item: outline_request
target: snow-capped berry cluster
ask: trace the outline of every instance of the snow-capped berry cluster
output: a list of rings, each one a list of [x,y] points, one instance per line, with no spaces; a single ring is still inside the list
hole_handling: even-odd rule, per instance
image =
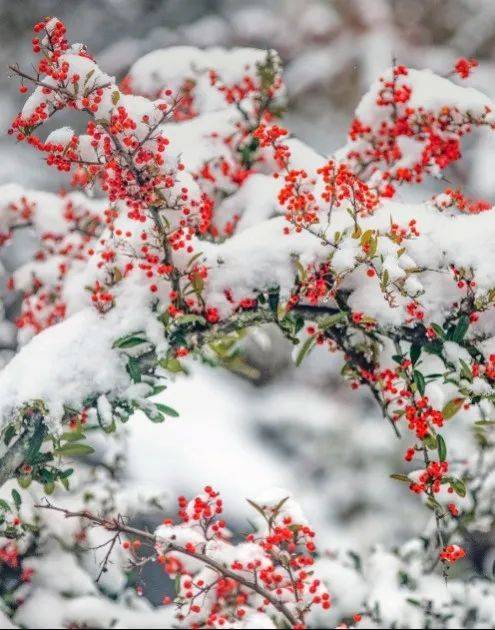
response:
[[[305,628],[308,615],[315,606],[326,612],[331,606],[331,598],[322,581],[315,576],[314,567],[316,548],[312,531],[294,500],[282,491],[277,491],[257,501],[250,501],[258,516],[257,530],[245,536],[243,541],[233,542],[225,521],[221,518],[223,507],[217,492],[208,485],[201,494],[188,502],[183,496],[178,499],[180,523],[174,524],[170,518],[156,531],[158,560],[166,573],[176,580],[177,588],[175,603],[178,607],[178,620],[188,627],[222,628],[249,618],[259,612],[289,621],[292,628]],[[134,545],[125,544],[131,551]]]
[[[461,157],[460,139],[474,127],[482,125],[493,126],[492,107],[490,101],[466,103],[459,107],[455,92],[449,82],[435,77],[436,85],[432,85],[433,76],[430,72],[413,70],[400,64],[384,74],[358,108],[349,133],[349,144],[346,150],[346,155],[354,170],[372,180],[382,197],[393,197],[397,185],[406,182],[421,182],[426,174],[437,175],[450,164]],[[461,59],[455,69],[465,79],[474,65],[471,61],[468,72]],[[426,106],[429,95],[433,94],[434,111]],[[450,99],[453,105],[447,105]]]

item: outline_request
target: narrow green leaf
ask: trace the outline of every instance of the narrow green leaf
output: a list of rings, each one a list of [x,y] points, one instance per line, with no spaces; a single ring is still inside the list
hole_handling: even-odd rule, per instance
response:
[[[177,411],[170,407],[164,404],[160,403],[154,403],[157,409],[163,413],[169,416],[174,417],[179,417],[179,413]]]
[[[338,323],[347,319],[347,314],[343,311],[339,312],[322,318],[318,320],[318,326],[320,330],[325,330],[333,326]]]
[[[398,473],[395,473],[390,475],[390,478],[403,482],[410,483],[411,481],[407,475]]]
[[[133,357],[130,357],[127,366],[127,370],[132,380],[136,383],[141,382],[141,372],[138,360]]]
[[[416,364],[421,354],[421,345],[419,344],[413,343],[410,348],[410,358],[413,366]]]
[[[129,336],[120,339],[113,343],[113,348],[130,348],[141,344],[146,343],[146,339],[140,337],[134,336]]]
[[[12,489],[11,494],[16,508],[18,511],[20,507],[22,502],[21,496],[19,493],[16,489]]]
[[[314,345],[316,341],[314,336],[311,336],[306,339],[297,356],[295,362],[296,366],[300,366],[305,357],[310,351]]]
[[[31,475],[22,475],[17,478],[17,479],[19,486],[23,489],[27,489],[30,485],[32,481],[32,479]]]
[[[39,452],[43,442],[44,438],[45,432],[42,426],[38,426],[34,434],[30,443],[29,448],[26,453],[25,459],[28,464],[32,464],[36,458]]]
[[[427,434],[423,439],[423,442],[428,449],[432,450],[437,449],[437,441],[435,436],[431,434]]]
[[[54,450],[54,454],[65,457],[76,456],[81,456],[90,454],[94,452],[94,449],[90,446],[86,444],[70,443],[72,444],[66,444]]]
[[[277,289],[270,290],[268,293],[268,303],[271,310],[277,316],[279,301],[279,297],[280,295],[278,287]]]
[[[417,370],[414,370],[413,375],[414,381],[416,385],[418,391],[421,396],[424,396],[426,383],[425,384],[425,379],[422,373]]]
[[[463,481],[458,479],[452,479],[450,484],[453,489],[455,493],[462,497],[466,497],[466,487]]]
[[[49,495],[53,493],[55,489],[55,483],[52,481],[45,484],[44,485],[44,489],[45,493]]]
[[[169,372],[174,373],[185,372],[181,364],[178,359],[173,357],[168,357],[170,358],[165,358],[159,361],[159,365]]]
[[[447,420],[453,417],[461,408],[463,404],[465,399],[460,397],[452,399],[443,407],[442,412],[443,417]]]
[[[466,333],[469,327],[470,322],[468,317],[466,315],[462,315],[458,321],[452,336],[452,341],[459,343],[463,340]]]
[[[460,372],[462,377],[471,382],[473,381],[473,376],[471,370],[471,369],[465,361],[461,358],[462,359],[459,359],[461,366],[461,370]]]
[[[63,433],[61,439],[62,441],[73,442],[81,440],[86,439],[86,436],[79,430],[75,430],[77,431],[68,431]]]
[[[445,441],[441,434],[437,435],[437,443],[439,458],[441,462],[442,462],[446,461],[447,455],[447,449]]]
[[[431,327],[435,332],[440,339],[442,339],[445,337],[445,333],[442,327],[435,323],[433,323],[432,322]]]
[[[7,447],[15,435],[16,433],[14,426],[12,424],[7,427],[7,428],[5,432],[4,439],[4,443]]]
[[[194,324],[206,325],[207,323],[205,318],[199,315],[193,314],[187,314],[175,319],[174,322],[179,325]]]

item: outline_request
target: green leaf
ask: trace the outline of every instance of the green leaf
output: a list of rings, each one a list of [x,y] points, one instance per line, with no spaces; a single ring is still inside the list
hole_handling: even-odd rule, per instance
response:
[[[280,293],[278,287],[277,289],[273,289],[268,292],[268,303],[271,310],[277,316],[279,300]]]
[[[466,333],[469,327],[470,322],[468,317],[466,315],[462,315],[459,320],[456,326],[452,336],[452,341],[459,343],[463,340]]]
[[[12,489],[11,494],[16,508],[18,511],[21,505],[22,501],[21,497],[19,493],[16,489]]]
[[[184,325],[193,323],[195,324],[206,325],[207,323],[205,318],[199,315],[193,314],[187,314],[175,319],[174,322],[179,325]]]
[[[143,410],[146,415],[148,419],[154,423],[161,423],[165,421],[165,416],[159,412],[158,411],[154,412],[153,412],[149,410]]]
[[[54,450],[55,455],[64,456],[62,457],[80,456],[92,454],[94,450],[90,445],[84,444],[70,443],[72,444],[66,444]]]
[[[141,382],[141,372],[138,360],[133,357],[130,357],[127,366],[127,370],[130,376],[134,383]]]
[[[114,90],[111,97],[113,105],[115,105],[119,102],[120,98],[120,91],[118,90]]]
[[[146,396],[154,396],[162,392],[167,389],[166,385],[160,385],[153,387],[153,388],[149,395]]]
[[[82,439],[86,439],[86,437],[80,430],[76,430],[74,431],[68,431],[63,433],[61,439],[63,441],[73,442],[78,441]]]
[[[410,348],[410,358],[413,366],[416,364],[421,354],[421,349],[422,349],[420,344],[413,343]]]
[[[146,339],[137,336],[131,335],[133,336],[128,336],[120,338],[113,344],[112,348],[130,348],[141,344],[146,343]]]
[[[174,417],[179,417],[179,413],[177,411],[170,407],[161,403],[154,403],[157,409],[163,413],[169,416]]]
[[[445,333],[442,327],[435,323],[433,323],[432,322],[431,327],[435,332],[437,336],[441,339],[442,339],[445,337]]]
[[[202,276],[198,273],[194,273],[192,276],[191,283],[195,292],[198,294],[201,294],[204,288],[204,280]]]
[[[55,489],[55,483],[52,481],[44,484],[44,489],[45,493],[49,495],[53,493]]]
[[[7,428],[5,432],[4,439],[4,443],[7,447],[17,432],[12,424],[7,427]]]
[[[442,510],[442,506],[440,504],[433,496],[429,496],[426,502],[426,506],[433,511]]]
[[[414,381],[416,385],[418,391],[421,396],[424,396],[426,382],[425,384],[425,379],[422,373],[417,370],[414,370],[413,375]]]
[[[457,397],[451,400],[443,407],[442,412],[443,417],[447,420],[453,417],[461,408],[464,402],[464,398]]]
[[[347,319],[347,315],[345,311],[341,311],[332,315],[324,317],[318,320],[318,326],[320,330],[325,330],[329,328],[342,321]]]
[[[288,496],[284,498],[275,506],[275,507],[268,521],[269,526],[271,527],[279,513],[281,508],[286,502],[289,498],[289,496]]]
[[[4,511],[5,512],[11,512],[11,509],[9,505],[5,500],[1,499],[0,500],[0,510]]]
[[[381,285],[382,290],[385,290],[387,288],[389,281],[389,274],[388,270],[384,270],[382,273],[381,281],[380,285]]]
[[[443,437],[439,434],[438,436],[437,434],[437,444],[439,456],[440,461],[442,462],[446,461],[447,453],[447,449],[445,441]]]
[[[30,485],[32,481],[32,479],[31,475],[22,475],[17,478],[17,479],[19,486],[23,489],[27,489]]]
[[[432,450],[437,449],[437,441],[435,436],[431,434],[427,434],[423,439],[423,442],[428,449]]]
[[[310,352],[316,341],[315,336],[311,336],[306,339],[297,356],[295,362],[296,366],[300,366],[306,355]]]
[[[87,73],[85,77],[85,80],[83,85],[86,86],[89,80],[93,75],[95,73],[95,69],[93,69]]]
[[[390,478],[403,482],[405,482],[410,483],[411,481],[407,475],[398,473],[395,473],[390,475]]]
[[[175,373],[184,372],[184,369],[178,359],[173,357],[169,357],[171,358],[166,358],[159,361],[159,365],[171,373]]]
[[[181,574],[179,573],[175,576],[174,583],[174,590],[177,596],[179,594],[181,590]]]
[[[305,322],[303,317],[298,314],[295,314],[291,317],[293,317],[293,329],[294,335],[297,335],[304,326]]]
[[[473,381],[473,376],[470,368],[466,362],[461,358],[462,359],[459,359],[461,366],[461,370],[460,372],[462,377],[471,382]]]
[[[457,494],[462,497],[466,497],[466,487],[463,481],[458,479],[452,479],[450,483],[451,486],[455,492]]]
[[[304,267],[301,263],[299,259],[296,259],[295,262],[296,267],[298,272],[298,276],[300,281],[303,282],[305,281],[307,277],[307,273],[305,268]]]
[[[70,488],[69,480],[67,478],[61,477],[60,476],[60,481],[65,489],[66,490],[68,491]]]
[[[34,463],[42,445],[44,439],[45,431],[42,425],[38,425],[36,429],[33,436],[26,454],[25,458],[27,463],[30,464]]]
[[[186,269],[189,270],[193,267],[194,262],[200,257],[203,255],[203,252],[199,251],[201,252],[198,252],[189,259]]]
[[[436,339],[431,341],[424,344],[423,348],[427,353],[439,356],[442,356],[443,345],[443,341],[439,339]]]

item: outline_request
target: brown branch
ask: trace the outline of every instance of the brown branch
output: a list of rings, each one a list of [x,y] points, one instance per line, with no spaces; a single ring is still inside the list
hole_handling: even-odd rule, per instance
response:
[[[204,554],[187,550],[186,548],[171,542],[165,542],[167,552],[174,551],[199,560],[220,574],[239,583],[258,594],[271,603],[274,608],[284,616],[291,626],[297,625],[297,620],[284,603],[280,602],[273,594],[262,587],[256,582],[247,579]],[[65,518],[83,518],[108,530],[114,532],[127,534],[147,541],[155,545],[164,543],[152,533],[129,526],[116,519],[109,519],[96,516],[86,510],[78,511],[71,511],[67,509],[55,506],[47,500],[45,504],[35,504],[36,508],[52,510],[64,514]]]

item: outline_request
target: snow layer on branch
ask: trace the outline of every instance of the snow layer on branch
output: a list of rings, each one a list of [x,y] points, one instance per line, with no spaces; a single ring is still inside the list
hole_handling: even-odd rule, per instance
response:
[[[108,202],[102,199],[92,199],[80,192],[72,192],[62,195],[36,190],[30,190],[13,183],[0,185],[0,232],[8,232],[12,226],[29,222],[38,236],[48,232],[64,234],[68,231],[69,224],[64,215],[68,202],[72,203],[77,208],[90,209],[101,216]],[[32,209],[28,219],[24,219],[10,208],[11,204],[17,204],[24,199],[27,200]],[[51,135],[64,131],[64,135],[68,134],[69,128],[65,127],[54,131]]]
[[[73,44],[71,48],[65,53],[60,56],[59,63],[69,62],[69,68],[67,85],[71,85],[71,80],[74,75],[78,75],[91,89],[108,84],[113,84],[115,80],[100,70],[99,66],[92,60],[85,56],[80,56],[81,44]],[[27,99],[22,109],[22,113],[23,117],[28,118],[34,113],[36,109],[41,103],[46,102],[50,103],[55,107],[60,101],[61,97],[56,89],[49,94],[43,93],[44,87],[39,85]],[[57,83],[51,76],[42,77],[43,83],[47,86],[52,86],[56,87]],[[83,89],[77,93],[75,102],[78,107],[82,108]],[[74,88],[66,88],[65,94],[75,94]]]
[[[229,85],[240,82],[245,75],[247,70],[255,68],[256,64],[263,62],[267,54],[266,50],[251,48],[236,48],[229,50],[218,47],[203,49],[187,46],[177,46],[151,52],[134,63],[129,72],[129,78],[134,92],[150,96],[159,94],[163,90],[170,89],[177,94],[188,80],[194,83],[195,105],[200,114],[226,108],[224,95],[210,83],[209,70],[215,70],[225,84]]]
[[[154,320],[147,309],[115,309],[103,317],[89,306],[59,324],[45,330],[32,339],[7,365],[0,374],[0,415],[4,423],[8,419],[13,410],[23,403],[38,400],[45,401],[49,411],[48,421],[52,430],[56,431],[60,429],[59,423],[64,413],[64,405],[80,407],[87,396],[96,392],[111,392],[112,396],[123,395],[130,384],[128,375],[125,369],[125,361],[111,345],[120,335],[139,330],[146,330],[151,338],[158,339]]]
[[[408,73],[403,82],[412,88],[412,93],[407,105],[413,108],[421,108],[426,111],[439,111],[446,107],[455,108],[461,112],[469,113],[476,117],[485,114],[488,108],[493,111],[493,102],[483,93],[471,87],[460,86],[449,80],[434,73],[428,69],[422,70],[408,69]],[[377,93],[383,88],[383,83],[378,80],[373,83],[370,89],[362,98],[356,110],[356,117],[366,124],[374,125],[390,117],[388,108],[377,107],[376,100]],[[388,69],[383,75],[385,81],[392,81],[392,70]]]
[[[420,236],[405,242],[407,259],[395,258],[395,271],[415,265],[424,270],[411,276],[418,283],[417,288],[426,292],[420,297],[428,321],[440,321],[460,296],[450,270],[451,263],[458,268],[472,269],[477,283],[476,294],[481,295],[493,286],[493,268],[491,256],[495,242],[494,209],[476,215],[440,213],[432,204],[413,205],[394,202],[385,202],[372,217],[363,221],[363,228],[387,229],[391,217],[401,225],[406,225],[412,219],[416,219]],[[380,294],[374,279],[365,278],[362,270],[349,279],[349,285],[355,289],[352,299],[352,306],[374,316],[382,323],[396,324],[405,322],[406,315],[401,308],[392,308],[387,304],[374,305],[371,296]],[[393,262],[389,259],[389,269]]]
[[[118,296],[116,308],[103,317],[88,307],[35,337],[11,362],[0,375],[0,412],[4,418],[17,406],[27,401],[42,399],[48,404],[54,426],[62,414],[64,404],[77,406],[90,393],[112,391],[114,395],[123,393],[129,383],[125,367],[112,345],[119,336],[139,330],[149,330],[152,339],[161,343],[159,326],[147,306],[151,298],[145,287],[130,279]],[[412,218],[416,219],[421,236],[406,242],[406,256],[401,260],[388,238],[379,238],[379,251],[384,254],[384,264],[391,275],[400,278],[402,267],[417,266],[425,269],[412,277],[423,292],[421,299],[428,321],[440,321],[458,297],[449,269],[449,264],[474,269],[477,282],[476,290],[480,295],[491,287],[492,266],[490,253],[495,242],[495,225],[492,211],[471,215],[441,213],[430,205],[412,205],[389,202],[380,207],[374,215],[363,221],[363,228],[386,229],[392,218],[404,224]],[[205,286],[205,297],[208,304],[217,308],[222,317],[230,316],[233,307],[224,293],[230,288],[234,301],[256,296],[257,291],[280,286],[282,299],[288,297],[296,276],[295,257],[305,266],[325,259],[329,252],[317,236],[305,231],[287,236],[283,234],[284,218],[276,217],[256,224],[220,244],[198,241],[195,245],[210,270]],[[389,306],[377,285],[378,279],[368,277],[361,266],[347,276],[344,285],[353,291],[349,301],[354,310],[365,312],[387,326],[402,325],[409,318],[405,307],[411,298],[399,296],[397,307]],[[348,249],[339,252],[339,264],[352,270],[358,250]],[[338,231],[350,226],[351,219],[344,211],[333,216],[332,228]],[[481,318],[479,324],[490,337],[495,333],[494,324],[487,318]],[[465,247],[466,240],[477,243],[477,247]],[[78,297],[71,311],[81,308]],[[76,274],[72,279],[78,287],[81,283]]]
[[[234,301],[246,297],[254,297],[260,291],[279,286],[282,298],[288,298],[290,290],[293,286],[296,273],[294,260],[298,258],[304,266],[314,262],[323,260],[328,253],[316,237],[307,233],[284,235],[283,230],[285,221],[281,216],[259,223],[237,234],[223,243],[218,245],[200,241],[195,244],[197,250],[203,252],[206,263],[210,269],[206,289],[208,303],[218,308],[221,315],[227,316],[232,308],[225,296],[225,291],[230,288]]]

